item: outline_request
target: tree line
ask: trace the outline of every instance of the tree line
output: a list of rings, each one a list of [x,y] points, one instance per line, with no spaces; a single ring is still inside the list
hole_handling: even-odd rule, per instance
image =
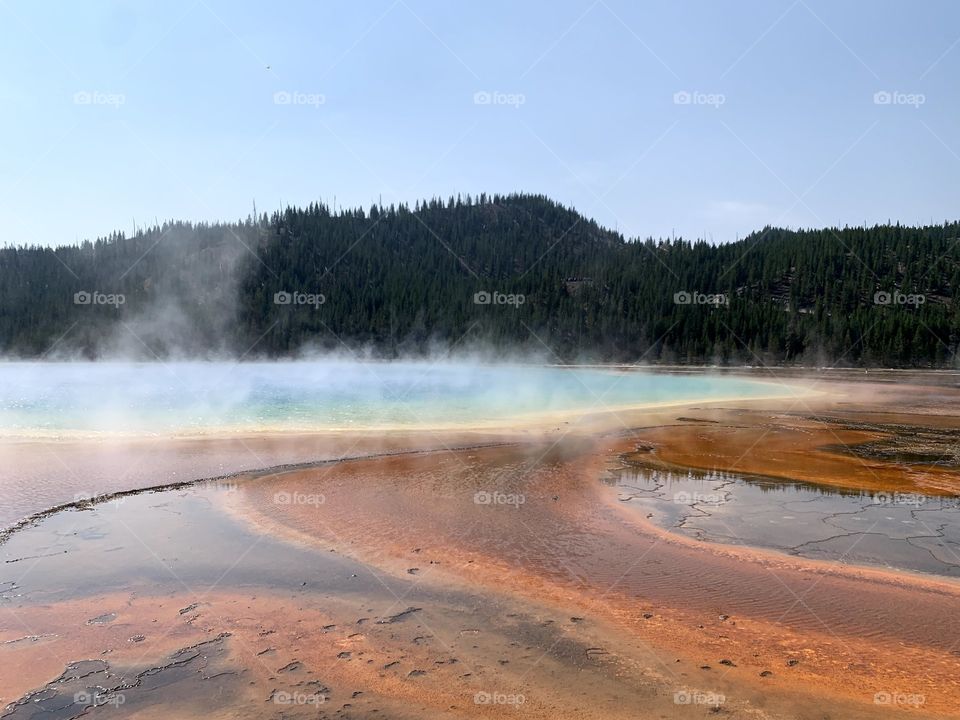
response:
[[[918,227],[887,225],[799,230],[766,227],[737,242],[719,245],[681,239],[627,239],[543,195],[485,195],[336,211],[321,202],[220,224],[169,222],[127,236],[118,232],[92,242],[58,247],[10,246],[0,250],[0,353],[31,358],[134,356],[146,359],[177,357],[285,357],[308,351],[362,352],[385,358],[480,347],[499,353],[527,352],[558,361],[937,367],[953,366],[960,341],[960,311],[953,299],[960,280],[960,225],[954,222]]]

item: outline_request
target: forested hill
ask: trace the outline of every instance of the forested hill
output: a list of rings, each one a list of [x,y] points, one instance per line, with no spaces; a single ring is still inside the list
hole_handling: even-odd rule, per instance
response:
[[[319,203],[231,224],[168,223],[127,237],[119,234],[73,247],[9,247],[0,251],[0,353],[24,357],[99,357],[132,353],[141,358],[229,355],[247,358],[285,356],[308,350],[364,352],[385,357],[476,347],[535,353],[547,359],[703,363],[786,363],[903,366],[954,366],[960,335],[958,223],[921,227],[884,226],[794,231],[767,227],[738,242],[719,246],[681,240],[631,241],[540,195],[514,195],[429,201],[418,205],[336,212]]]

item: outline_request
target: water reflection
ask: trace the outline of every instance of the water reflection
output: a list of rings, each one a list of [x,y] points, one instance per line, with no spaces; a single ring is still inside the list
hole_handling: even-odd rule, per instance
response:
[[[701,540],[774,549],[806,558],[871,565],[960,577],[960,498],[931,496],[913,493],[883,493],[830,488],[807,483],[777,480],[720,471],[673,470],[631,465],[615,474],[612,483],[617,487],[622,501],[640,510],[656,524]]]

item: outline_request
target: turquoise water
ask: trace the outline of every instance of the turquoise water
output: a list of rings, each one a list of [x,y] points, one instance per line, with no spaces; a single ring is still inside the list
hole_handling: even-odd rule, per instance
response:
[[[502,425],[537,414],[597,412],[621,407],[690,400],[768,395],[787,390],[762,383],[726,377],[675,375],[605,370],[460,363],[369,363],[326,361],[262,363],[185,362],[181,363],[0,363],[0,434],[15,436],[103,433],[135,434],[202,433],[230,431],[466,425],[483,426]]]

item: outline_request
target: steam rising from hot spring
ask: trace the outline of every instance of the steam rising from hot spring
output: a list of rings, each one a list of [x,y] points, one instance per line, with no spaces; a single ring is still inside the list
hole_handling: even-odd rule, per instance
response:
[[[772,394],[769,385],[732,378],[668,375],[634,371],[493,364],[461,361],[428,362],[360,362],[329,358],[289,362],[61,363],[8,362],[0,364],[0,432],[15,436],[53,436],[77,434],[207,434],[240,432],[339,429],[449,427],[504,427],[537,416],[599,412],[630,406]]]

